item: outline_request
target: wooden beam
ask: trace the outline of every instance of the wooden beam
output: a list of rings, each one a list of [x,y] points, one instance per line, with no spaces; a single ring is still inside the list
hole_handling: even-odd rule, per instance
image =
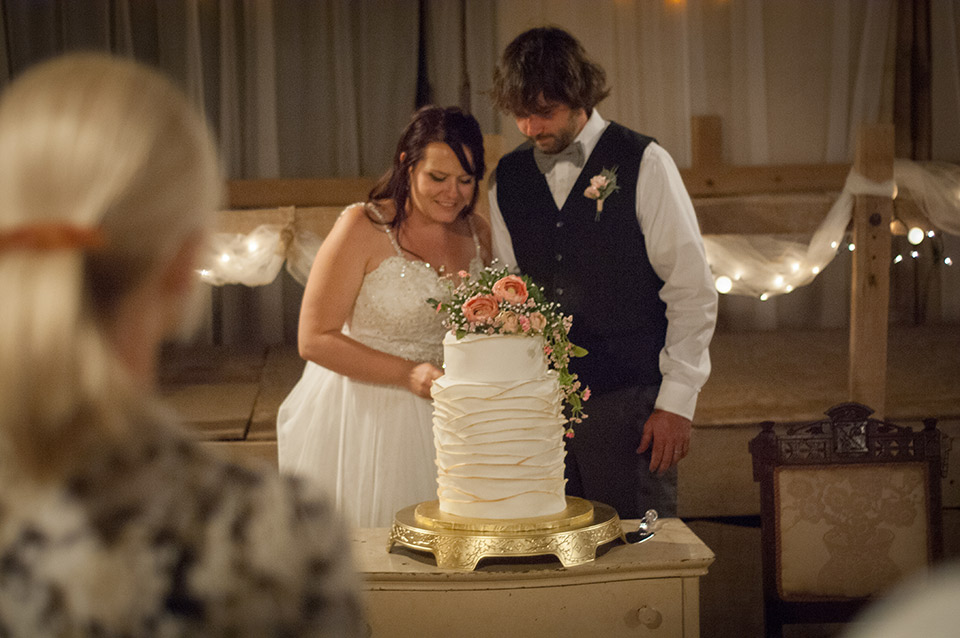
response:
[[[233,180],[228,181],[228,208],[233,209],[267,208],[281,206],[338,206],[343,207],[353,202],[364,201],[376,181],[372,178],[357,177],[351,178],[267,179]]]
[[[681,169],[680,173],[689,194],[694,198],[780,193],[809,192],[838,192],[842,190],[850,168],[850,164],[809,164],[805,165],[744,166],[726,166],[722,165],[709,167]]]
[[[849,384],[848,390],[850,399],[874,408],[878,418],[884,418],[886,393],[891,240],[890,229],[894,201],[889,197],[856,195],[853,212],[853,242],[856,248],[853,254],[850,333]],[[855,169],[866,178],[880,183],[893,178],[894,130],[891,124],[862,126],[858,135]]]
[[[811,235],[820,225],[836,199],[835,195],[827,193],[803,193],[780,195],[762,195],[715,198],[694,198],[693,203],[702,234],[707,235],[741,234],[746,235],[778,234],[785,235]]]
[[[337,205],[336,206],[308,207],[276,207],[272,208],[227,210],[219,212],[216,223],[217,232],[236,234],[248,234],[261,225],[284,225],[292,223],[298,231],[308,231],[321,238],[327,235],[345,206]]]

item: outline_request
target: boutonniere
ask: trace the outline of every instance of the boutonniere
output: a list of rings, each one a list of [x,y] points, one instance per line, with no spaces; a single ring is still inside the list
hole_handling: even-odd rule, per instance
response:
[[[601,211],[602,212],[604,200],[619,188],[617,184],[617,173],[618,166],[615,166],[611,169],[603,169],[600,174],[591,178],[590,184],[584,192],[585,197],[596,200],[597,212],[595,217],[595,221],[599,221]]]

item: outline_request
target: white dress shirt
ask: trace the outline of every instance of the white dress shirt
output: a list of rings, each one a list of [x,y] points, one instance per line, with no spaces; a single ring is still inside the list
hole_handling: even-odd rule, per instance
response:
[[[716,325],[717,295],[705,256],[703,244],[693,206],[674,162],[667,152],[652,141],[646,148],[640,163],[636,194],[636,215],[645,239],[646,249],[651,266],[664,283],[659,295],[666,305],[667,329],[664,347],[660,354],[659,365],[663,378],[655,407],[692,419],[695,412],[697,397],[711,370],[708,348]],[[516,259],[511,238],[498,206],[495,179],[489,193],[493,255],[516,272]],[[582,170],[570,162],[560,161],[544,176],[558,208],[562,207]],[[575,140],[583,143],[585,158],[589,157],[608,124],[595,109]]]

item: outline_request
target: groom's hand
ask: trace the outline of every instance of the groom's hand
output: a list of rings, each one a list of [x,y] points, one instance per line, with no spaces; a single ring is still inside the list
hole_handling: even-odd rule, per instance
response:
[[[640,446],[636,449],[638,454],[642,454],[652,446],[650,471],[662,475],[687,455],[689,448],[692,424],[690,420],[677,414],[661,410],[654,410],[644,425]]]

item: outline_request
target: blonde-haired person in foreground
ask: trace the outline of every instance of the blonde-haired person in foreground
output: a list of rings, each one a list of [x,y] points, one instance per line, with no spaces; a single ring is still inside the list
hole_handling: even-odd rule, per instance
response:
[[[223,187],[210,135],[183,95],[159,74],[134,63],[86,53],[41,64],[13,83],[0,100],[0,455],[0,636],[244,636],[357,635],[362,625],[357,579],[351,565],[345,532],[329,502],[303,484],[247,469],[210,455],[175,427],[153,398],[154,366],[160,342],[177,326],[194,283],[194,262]]]

